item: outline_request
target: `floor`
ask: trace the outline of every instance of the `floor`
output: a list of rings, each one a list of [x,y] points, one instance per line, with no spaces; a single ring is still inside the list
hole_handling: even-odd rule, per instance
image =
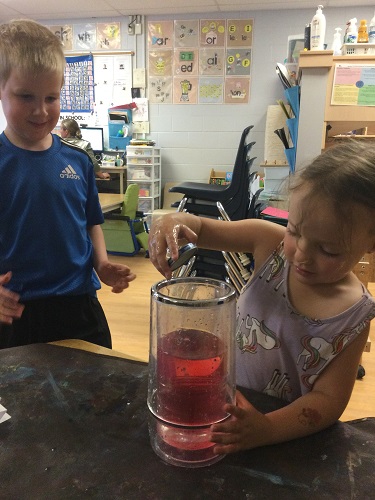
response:
[[[137,279],[131,283],[130,288],[121,294],[112,294],[110,288],[104,285],[98,294],[108,320],[112,335],[114,350],[123,352],[143,361],[148,361],[149,335],[149,326],[150,290],[152,285],[163,278],[155,269],[149,260],[145,258],[143,253],[132,257],[110,257],[113,261],[127,264],[137,275]],[[375,416],[375,400],[373,396],[375,392],[375,319],[371,325],[370,337],[372,344],[370,352],[364,352],[362,362],[367,374],[362,380],[357,380],[349,403],[341,418],[344,421],[352,420],[369,416]],[[375,296],[375,283],[369,283],[369,291]]]

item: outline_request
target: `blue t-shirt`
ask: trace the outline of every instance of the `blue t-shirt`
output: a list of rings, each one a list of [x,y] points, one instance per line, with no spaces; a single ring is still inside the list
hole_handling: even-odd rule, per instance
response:
[[[93,247],[88,232],[88,226],[100,224],[104,221],[98,197],[93,166],[87,154],[61,141],[59,137],[54,134],[52,146],[46,151],[30,151],[13,146],[3,132],[0,136],[0,275],[12,270],[12,278],[7,287],[21,295],[21,301],[50,296],[89,294],[94,295],[100,287],[100,283],[93,268]]]

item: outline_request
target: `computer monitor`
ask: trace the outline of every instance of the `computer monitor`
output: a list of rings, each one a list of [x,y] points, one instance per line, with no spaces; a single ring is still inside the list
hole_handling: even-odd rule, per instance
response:
[[[103,128],[95,127],[81,127],[82,138],[87,141],[89,141],[94,152],[102,152],[104,149],[104,137]]]

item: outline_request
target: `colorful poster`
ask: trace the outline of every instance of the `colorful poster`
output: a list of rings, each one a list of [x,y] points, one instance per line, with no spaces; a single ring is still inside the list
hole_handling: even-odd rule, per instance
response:
[[[194,20],[157,21],[148,23],[148,88],[150,103],[196,104],[201,103],[248,103],[249,97],[254,19],[206,19]]]
[[[251,49],[238,48],[236,49],[228,49],[226,57],[226,75],[230,76],[235,75],[250,76],[251,58]]]
[[[227,46],[238,47],[252,47],[253,35],[253,19],[243,19],[239,20],[227,20]]]
[[[246,77],[242,77],[234,78],[236,77],[225,78],[224,101],[227,104],[244,104],[249,102],[250,78]]]
[[[223,48],[202,48],[199,52],[199,74],[207,76],[220,75],[224,75],[225,59],[225,53]]]
[[[121,41],[120,22],[115,22],[113,23],[98,23],[96,36],[97,40],[97,49],[113,50],[117,50],[121,49]]]
[[[173,104],[197,104],[198,77],[191,77],[187,76],[185,77],[175,77],[173,80]]]
[[[173,25],[173,21],[159,21],[155,22],[148,22],[148,46],[151,50],[160,48],[161,49],[169,48],[173,48],[174,34]]]
[[[172,76],[172,60],[173,54],[172,50],[156,50],[151,52],[150,50],[148,59],[149,63],[149,76]]]
[[[52,26],[47,26],[59,39],[63,45],[64,47],[64,51],[69,51],[73,50],[73,29],[71,25],[50,25]]]
[[[172,77],[149,77],[149,87],[148,91],[149,95],[149,99],[151,103],[162,104],[172,104]]]
[[[222,47],[225,43],[225,20],[200,20],[200,42],[201,46],[218,46]]]
[[[175,76],[192,75],[197,75],[198,73],[199,62],[198,49],[179,48],[174,50],[174,69],[173,73]]]
[[[73,46],[74,50],[96,50],[96,24],[90,24],[84,23],[86,24],[78,24],[73,26],[74,30],[73,31]]]
[[[199,104],[219,104],[223,102],[223,98],[224,78],[219,78],[208,77],[204,78],[200,78],[199,83]]]
[[[64,85],[61,92],[61,111],[74,112],[91,112],[94,107],[94,79],[93,56],[89,55],[72,57],[66,57],[67,63],[64,75]]]
[[[365,65],[346,65],[336,64],[332,89],[331,105],[368,106],[375,106],[375,66]]]
[[[174,21],[174,35],[175,47],[197,47],[199,44],[199,20],[188,20],[186,21]]]

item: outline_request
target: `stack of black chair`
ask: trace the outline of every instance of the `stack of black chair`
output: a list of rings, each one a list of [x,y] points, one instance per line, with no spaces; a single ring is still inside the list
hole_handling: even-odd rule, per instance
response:
[[[170,189],[171,192],[183,193],[183,197],[177,210],[187,212],[205,217],[212,217],[230,220],[239,220],[257,216],[257,198],[258,194],[251,196],[250,190],[252,181],[256,174],[250,173],[251,167],[255,159],[250,157],[250,152],[255,142],[247,142],[248,135],[253,126],[247,126],[242,133],[233,170],[231,183],[227,185],[208,184],[195,182],[185,182]],[[230,281],[235,285],[238,291],[248,279],[251,265],[251,257],[241,254],[237,256],[221,252],[200,249],[193,261],[188,268],[189,275],[208,277]],[[186,274],[185,268],[175,274],[179,276]]]

